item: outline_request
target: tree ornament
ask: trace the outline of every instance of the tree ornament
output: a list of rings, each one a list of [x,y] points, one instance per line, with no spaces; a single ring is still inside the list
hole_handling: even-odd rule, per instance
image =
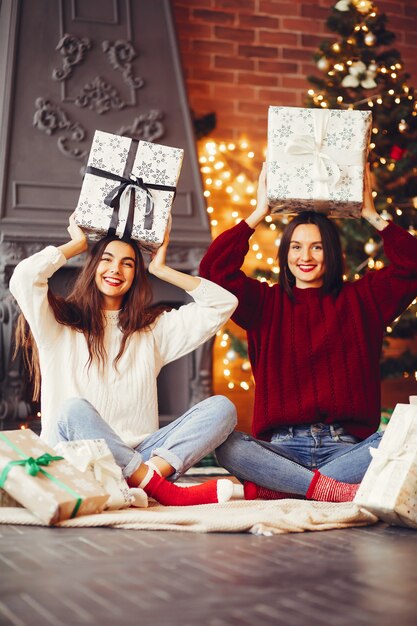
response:
[[[406,150],[398,146],[399,145],[394,145],[391,150],[390,154],[390,158],[394,160],[400,160],[403,156],[406,151]]]
[[[377,249],[377,245],[374,239],[370,238],[365,244],[364,246],[364,250],[367,255],[371,257],[376,253]]]
[[[344,12],[349,11],[350,7],[350,0],[340,0],[334,7],[336,10]]]
[[[369,32],[365,34],[364,39],[364,43],[368,46],[370,47],[375,45],[376,41],[376,37],[373,32]]]
[[[364,14],[366,14],[370,12],[373,7],[372,6],[372,0],[351,0],[352,3],[359,13]]]
[[[404,132],[406,132],[409,128],[409,124],[408,126],[407,122],[403,119],[402,118],[398,125],[398,130],[403,133]]]
[[[317,67],[322,71],[326,71],[328,70],[330,65],[328,59],[325,57],[321,57],[317,62]]]
[[[349,66],[349,73],[343,79],[341,83],[343,87],[351,87],[355,88],[360,86],[366,89],[374,89],[377,85],[374,79],[376,75],[375,71],[371,70],[361,61],[356,61]]]

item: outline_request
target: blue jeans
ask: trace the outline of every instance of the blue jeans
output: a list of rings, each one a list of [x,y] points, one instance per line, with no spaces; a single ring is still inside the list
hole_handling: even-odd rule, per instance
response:
[[[101,438],[105,439],[117,463],[121,468],[125,478],[131,476],[141,464],[154,456],[160,457],[169,463],[175,470],[170,479],[175,480],[197,462],[226,440],[236,425],[236,408],[225,396],[213,396],[197,404],[176,420],[148,436],[135,448],[128,446],[103,419],[92,405],[87,400],[79,398],[71,398],[64,403],[56,420],[53,446],[60,441],[68,441]]]
[[[340,425],[317,424],[278,428],[274,433],[269,442],[258,440],[244,433],[234,432],[215,452],[220,464],[242,481],[250,481],[267,488],[294,494],[305,495],[313,477],[313,470],[318,469],[323,474],[339,481],[350,483],[360,483],[371,460],[370,447],[378,448],[382,433],[377,432],[361,442],[353,436],[346,433]]]

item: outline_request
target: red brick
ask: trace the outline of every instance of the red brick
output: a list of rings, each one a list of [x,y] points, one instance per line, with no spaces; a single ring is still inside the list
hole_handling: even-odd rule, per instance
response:
[[[315,3],[309,4],[303,3],[301,6],[301,16],[305,17],[316,18],[325,21],[330,13],[329,8],[317,6]]]
[[[174,5],[173,10],[174,16],[174,20],[177,22],[185,22],[189,20],[190,18],[190,9],[187,7],[182,7],[178,5]]]
[[[404,8],[404,14],[408,16],[417,17],[417,5],[411,6],[407,4]]]
[[[238,50],[238,54],[244,56],[248,57],[267,58],[273,58],[278,56],[278,52],[276,48],[264,46],[249,46],[239,45]]]
[[[239,24],[244,27],[249,27],[257,29],[260,28],[273,29],[277,29],[279,25],[279,19],[267,16],[257,15],[250,15],[240,14],[239,17]]]
[[[267,108],[267,104],[262,104],[258,102],[238,102],[238,110],[243,113],[250,113],[262,115],[266,116]]]
[[[234,23],[235,19],[235,15],[229,12],[213,11],[208,10],[194,9],[193,12],[193,17],[201,20],[215,24],[226,24],[230,25]]]
[[[289,17],[287,18],[283,18],[282,22],[282,26],[283,30],[294,31],[303,33],[305,32],[312,33],[316,33],[322,26],[322,21],[315,19],[311,19],[293,18]]]
[[[190,22],[178,24],[178,30],[181,37],[188,37],[194,39],[202,38],[203,39],[210,39],[212,35],[212,27],[208,25],[204,24],[199,24]]]
[[[254,40],[254,30],[246,30],[238,28],[215,27],[215,35],[216,39],[223,39],[232,41],[237,42],[242,42],[249,43]]]
[[[378,4],[378,8],[380,13],[382,13],[403,14],[403,7],[399,5],[401,4],[398,2],[390,2],[380,1]],[[388,24],[388,28],[389,30],[389,26]]]
[[[277,45],[290,45],[297,46],[299,43],[299,35],[294,33],[290,33],[279,31],[272,31],[258,30],[258,42],[261,44],[265,43],[269,43]]]
[[[250,100],[254,99],[256,95],[256,91],[254,87],[249,86],[235,85],[230,86],[220,85],[215,85],[215,95],[221,98],[223,97],[228,98],[233,98],[237,100]]]
[[[223,10],[228,9],[236,10],[240,11],[244,10],[249,11],[255,12],[255,0],[221,0],[219,4]]]
[[[409,30],[417,31],[417,19],[410,17],[403,17],[391,16],[387,25],[388,29],[394,32],[401,31]]]
[[[218,98],[197,98],[192,99],[192,106],[194,110],[205,111],[211,110],[214,111],[224,111],[230,114],[234,114],[236,105],[235,100],[231,98],[229,99],[225,98],[220,103]]]
[[[259,100],[268,101],[272,105],[277,105],[282,104],[287,105],[291,105],[294,101],[296,97],[296,92],[292,91],[275,89],[275,90],[270,89],[270,90],[261,89],[259,93]]]
[[[228,72],[216,70],[202,69],[197,70],[193,71],[193,78],[200,80],[213,81],[214,83],[218,82],[225,83],[234,83],[234,76],[232,72]]]
[[[191,53],[185,53],[187,54],[182,54],[182,58],[183,62],[186,67],[201,67],[210,68],[212,65],[212,60],[210,55],[206,55]]]
[[[301,77],[294,77],[282,76],[282,86],[291,88],[296,89],[301,89],[306,90],[310,88],[310,84],[308,83],[307,78]]]
[[[307,50],[296,48],[284,48],[282,54],[283,58],[294,60],[308,61],[311,57],[311,50]]]
[[[304,48],[306,47],[311,48],[318,48],[322,42],[326,39],[332,39],[333,42],[334,37],[328,38],[330,37],[326,37],[313,35],[307,34],[309,35],[302,34],[301,37],[301,47]]]
[[[253,70],[255,65],[255,61],[245,58],[241,58],[235,55],[228,57],[224,57],[216,56],[214,66],[220,68],[242,70]]]
[[[248,73],[238,72],[238,83],[243,84],[259,86],[278,86],[278,76],[264,75],[257,73]]]
[[[260,61],[258,66],[260,72],[273,73],[281,74],[282,73],[290,74],[291,73],[297,73],[298,69],[299,69],[298,64],[278,61]]]
[[[210,96],[212,91],[212,83],[190,79],[187,83],[189,93],[192,94],[192,93],[197,94],[201,96]]]
[[[223,54],[233,54],[234,50],[234,44],[227,42],[221,42],[209,40],[197,40],[192,42],[192,49],[198,52],[216,53]]]
[[[264,13],[278,15],[285,17],[288,16],[296,16],[300,15],[300,8],[299,3],[293,1],[289,2],[276,2],[273,0],[260,0],[259,5],[259,13]]]

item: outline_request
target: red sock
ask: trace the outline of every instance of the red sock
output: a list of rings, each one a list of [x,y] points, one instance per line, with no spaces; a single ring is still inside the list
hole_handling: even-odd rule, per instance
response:
[[[230,499],[233,491],[233,483],[226,479],[212,480],[202,484],[189,487],[180,487],[168,481],[154,472],[152,476],[146,485],[142,486],[147,495],[152,497],[161,504],[173,506],[186,506],[224,502]]]
[[[244,494],[245,500],[250,500],[261,499],[270,500],[285,499],[289,498],[296,499],[302,498],[302,496],[285,492],[277,491],[260,486],[256,485],[255,483],[248,481],[244,481]]]
[[[320,472],[316,470],[307,492],[306,499],[329,502],[348,502],[353,500],[359,487],[359,484],[352,484],[338,481],[334,479],[321,474]]]

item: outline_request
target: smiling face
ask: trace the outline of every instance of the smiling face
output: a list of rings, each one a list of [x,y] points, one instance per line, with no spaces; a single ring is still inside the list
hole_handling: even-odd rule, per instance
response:
[[[102,255],[95,274],[95,283],[102,296],[103,302],[103,309],[108,310],[118,310],[121,308],[124,296],[129,290],[133,282],[135,275],[135,252],[132,246],[127,243],[117,240],[108,243]]]
[[[292,235],[288,253],[288,267],[295,279],[295,286],[301,289],[311,287],[322,287],[324,280],[325,268],[323,246],[321,235],[318,226],[314,224],[300,224],[295,229]]]

